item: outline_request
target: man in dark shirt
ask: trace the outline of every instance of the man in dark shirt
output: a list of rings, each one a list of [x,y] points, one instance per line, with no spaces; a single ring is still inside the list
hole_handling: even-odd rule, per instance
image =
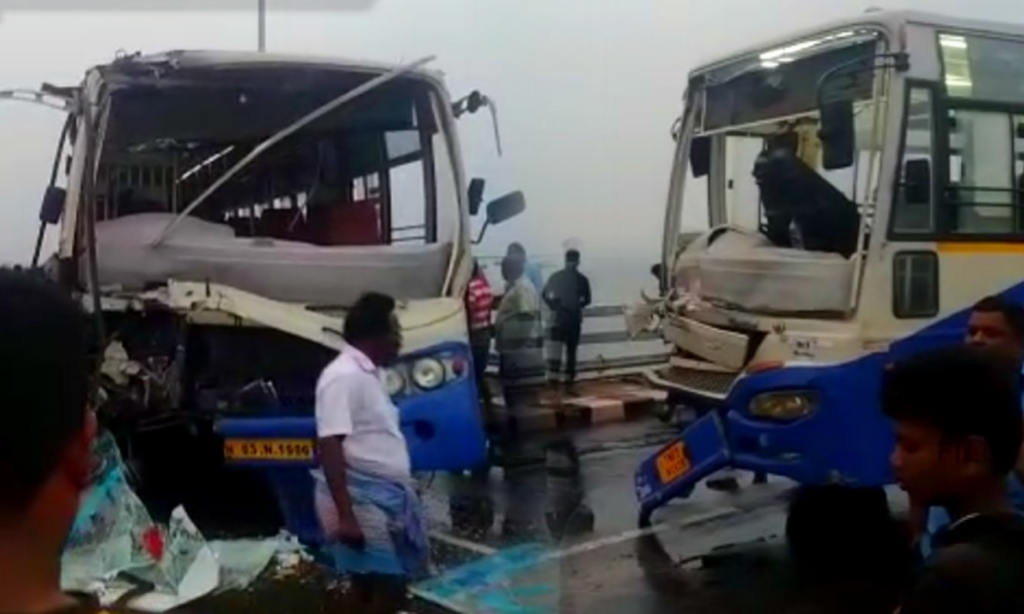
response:
[[[883,376],[881,396],[883,411],[895,421],[896,445],[891,458],[895,475],[914,504],[945,507],[953,522],[934,537],[935,551],[901,601],[900,614],[993,614],[1024,613],[1024,517],[1016,513],[1008,499],[1006,481],[1016,462],[1022,439],[1019,364],[1004,355],[982,347],[958,347],[918,356],[892,365]]]
[[[566,386],[571,389],[575,382],[578,347],[580,342],[584,309],[591,304],[591,290],[588,278],[579,272],[580,252],[571,248],[565,255],[565,267],[550,277],[543,291],[542,298],[553,314],[550,332],[553,345],[549,368],[555,377],[561,370],[562,351],[563,345],[566,357]]]
[[[94,415],[87,407],[88,387],[86,320],[77,304],[56,285],[36,274],[0,269],[0,388],[8,421],[0,433],[0,612],[11,614],[33,614],[62,611],[85,611],[88,606],[61,592],[60,567],[63,546],[77,512],[81,492],[87,487],[93,467],[91,446],[96,427]]]

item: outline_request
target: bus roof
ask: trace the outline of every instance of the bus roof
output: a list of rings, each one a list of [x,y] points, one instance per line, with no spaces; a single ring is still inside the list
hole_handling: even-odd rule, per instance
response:
[[[233,67],[248,68],[265,68],[287,66],[354,72],[385,73],[398,68],[402,64],[397,64],[313,55],[300,55],[245,51],[176,50],[152,54],[124,56],[112,63],[96,67],[101,70],[112,70],[116,72],[119,62],[129,62],[135,65],[164,65],[182,69],[223,68]],[[438,70],[419,69],[409,74],[440,84],[443,82],[443,74]]]
[[[1014,24],[970,19],[917,11],[896,10],[867,12],[856,16],[823,23],[815,27],[791,32],[783,37],[778,37],[710,61],[701,62],[698,67],[691,71],[691,76],[699,74],[742,58],[757,55],[771,49],[827,32],[843,30],[847,28],[873,26],[880,28],[894,36],[898,34],[903,26],[913,24],[947,29],[957,32],[976,32],[1018,37],[1024,37],[1024,24]]]

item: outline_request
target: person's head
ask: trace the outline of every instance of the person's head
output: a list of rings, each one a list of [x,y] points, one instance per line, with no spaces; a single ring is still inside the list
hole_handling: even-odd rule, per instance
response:
[[[93,468],[92,443],[96,428],[95,417],[88,407],[89,373],[86,317],[75,301],[47,278],[29,272],[0,269],[0,383],[8,418],[0,433],[0,532],[11,531],[23,546],[26,539],[42,556],[58,555],[77,512],[81,493],[88,486]]]
[[[982,347],[987,347],[1005,354],[1019,361],[1024,360],[1024,307],[997,296],[988,296],[974,305],[968,321],[965,340],[967,344]]]
[[[580,266],[581,256],[579,251],[575,249],[568,249],[565,255],[565,261],[566,267],[572,269],[576,269]]]
[[[478,259],[473,259],[472,276],[477,277],[481,275],[482,271]]]
[[[527,253],[523,245],[517,242],[513,242],[508,246],[506,255],[512,257],[516,257],[525,260],[527,257]]]
[[[378,366],[388,365],[396,359],[400,351],[402,342],[401,331],[396,314],[396,302],[391,296],[370,292],[360,297],[348,312],[344,321],[343,335],[346,342],[364,353]]]
[[[510,283],[514,282],[523,276],[525,268],[524,259],[514,256],[506,256],[502,261],[502,275],[504,280]]]
[[[881,402],[884,413],[895,422],[896,443],[891,460],[897,480],[911,496],[925,504],[940,504],[959,500],[1002,484],[1017,460],[1022,441],[1022,423],[1019,365],[1005,355],[986,348],[960,346],[919,355],[890,365],[882,376]]]

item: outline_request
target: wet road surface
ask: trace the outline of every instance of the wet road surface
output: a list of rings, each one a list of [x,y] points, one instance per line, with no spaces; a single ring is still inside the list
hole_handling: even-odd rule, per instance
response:
[[[852,573],[810,579],[792,568],[783,539],[790,484],[775,477],[766,485],[751,486],[752,475],[740,475],[742,490],[725,494],[698,487],[689,499],[668,505],[655,513],[653,528],[642,531],[637,528],[637,507],[633,492],[633,471],[639,462],[673,437],[678,430],[651,419],[569,434],[580,460],[578,476],[568,471],[564,453],[545,456],[545,447],[565,435],[533,435],[518,455],[537,462],[506,471],[494,469],[488,477],[428,476],[424,499],[428,506],[437,576],[428,595],[435,601],[419,599],[411,610],[427,614],[461,613],[484,614],[621,614],[706,613],[827,614],[892,614],[897,587],[891,578],[876,571],[881,556],[866,561]],[[344,584],[312,566],[300,575],[283,578],[268,576],[249,589],[208,598],[189,610],[215,614],[308,614],[354,610],[345,593]]]
[[[793,485],[777,478],[766,485],[751,486],[751,475],[740,475],[741,491],[724,494],[699,487],[690,498],[659,509],[652,529],[639,531],[631,478],[638,463],[673,436],[674,430],[654,421],[594,429],[571,437],[579,454],[581,472],[576,477],[550,468],[563,466],[558,454],[548,454],[548,463],[508,471],[494,470],[489,478],[437,476],[426,494],[441,571],[458,574],[465,562],[500,558],[525,542],[543,544],[543,554],[524,563],[520,559],[512,571],[477,573],[478,583],[497,595],[475,595],[449,590],[447,607],[460,612],[605,613],[726,612],[876,612],[890,614],[897,590],[893,578],[878,574],[869,560],[860,570],[837,577],[808,578],[792,569],[783,540],[788,494]],[[534,441],[534,456],[539,458],[550,437]]]

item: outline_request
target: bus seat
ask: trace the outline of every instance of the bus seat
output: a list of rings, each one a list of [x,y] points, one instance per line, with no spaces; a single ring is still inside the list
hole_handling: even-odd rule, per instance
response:
[[[310,209],[310,226],[315,229],[318,235],[318,242],[324,245],[343,246],[369,246],[386,244],[381,216],[381,204],[379,200],[371,199],[361,201],[316,207]]]

